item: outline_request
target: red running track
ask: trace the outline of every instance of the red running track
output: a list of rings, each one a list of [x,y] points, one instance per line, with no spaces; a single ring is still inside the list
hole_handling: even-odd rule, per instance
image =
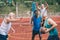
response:
[[[12,30],[10,30],[8,40],[31,40],[32,34],[32,28],[30,22],[30,18],[20,18],[20,21],[14,22],[12,22],[12,26],[15,30],[17,32],[13,33]],[[60,16],[52,16],[51,18],[59,25],[57,27],[59,34],[60,37]],[[46,34],[42,34],[42,40],[46,40],[48,37],[48,33]],[[38,35],[37,35],[35,39],[35,40],[39,40]],[[0,17],[0,22],[1,24],[2,20]]]

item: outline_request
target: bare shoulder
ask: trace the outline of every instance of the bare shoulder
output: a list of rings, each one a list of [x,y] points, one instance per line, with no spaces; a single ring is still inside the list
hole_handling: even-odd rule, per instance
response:
[[[9,20],[8,16],[6,19],[5,17],[5,20]]]
[[[48,21],[50,24],[56,24],[56,23],[53,19],[49,18]]]
[[[48,17],[48,21],[53,21],[53,19],[49,18]]]
[[[48,18],[48,20],[53,20],[50,18]]]
[[[8,17],[4,19],[6,20],[4,21],[9,22],[10,18],[9,19]]]

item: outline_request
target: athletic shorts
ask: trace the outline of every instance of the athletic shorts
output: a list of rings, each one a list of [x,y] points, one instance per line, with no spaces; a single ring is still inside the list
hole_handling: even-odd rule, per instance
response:
[[[58,35],[53,35],[55,36],[49,36],[47,40],[59,40],[59,39]]]
[[[34,35],[38,34],[41,34],[40,31],[37,31],[33,30],[32,33],[32,35],[36,34]]]
[[[0,40],[7,40],[8,36],[9,35],[1,35],[0,33]]]

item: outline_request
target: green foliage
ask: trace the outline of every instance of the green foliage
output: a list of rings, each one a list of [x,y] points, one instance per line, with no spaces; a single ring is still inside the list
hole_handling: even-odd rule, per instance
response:
[[[19,6],[19,11],[21,11],[19,12],[24,11],[22,12],[30,10],[32,2],[32,0],[12,0],[16,3],[17,1],[19,4],[18,8]],[[54,12],[60,12],[60,5],[56,5],[55,6],[56,2],[60,4],[60,0],[42,0],[42,3],[46,3],[44,2],[47,1],[49,5],[49,7],[50,13],[51,11]],[[5,13],[9,13],[11,11],[15,12],[16,11],[16,7],[14,6],[10,6],[6,5],[5,1],[6,2],[7,1],[2,0],[4,1],[0,1],[0,13],[4,13],[3,14]],[[34,1],[39,3],[39,5],[41,0],[34,0]]]
[[[27,7],[31,7],[32,1],[24,1],[24,3]]]
[[[60,0],[56,0],[59,4],[60,4]]]
[[[1,1],[0,3],[0,7],[5,6],[5,3]]]
[[[16,11],[16,7],[12,6],[13,7],[5,6],[3,7],[1,7],[0,10],[0,14],[7,14],[12,11],[15,12]]]
[[[49,5],[49,11],[52,12],[60,12],[60,8],[59,10],[60,6],[60,5]]]
[[[60,5],[59,5],[57,6],[56,7],[55,12],[60,12]]]

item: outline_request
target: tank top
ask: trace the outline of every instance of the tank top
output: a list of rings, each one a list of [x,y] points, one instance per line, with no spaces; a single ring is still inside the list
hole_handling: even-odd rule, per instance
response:
[[[46,16],[47,15],[47,11],[46,8],[42,8],[44,9],[40,9],[41,15],[42,16]]]
[[[41,23],[42,19],[40,15],[37,19],[36,16],[33,16],[33,30],[38,31],[39,31],[40,27],[41,27]]]
[[[53,29],[49,31],[49,35],[58,35],[58,32],[56,28]],[[48,18],[47,18],[44,23],[44,26],[49,29],[50,28],[53,26],[48,23]]]
[[[4,20],[6,19],[4,19],[0,27],[0,34],[4,35],[8,35],[8,31],[10,30],[11,26],[11,22],[10,22],[7,24]]]

